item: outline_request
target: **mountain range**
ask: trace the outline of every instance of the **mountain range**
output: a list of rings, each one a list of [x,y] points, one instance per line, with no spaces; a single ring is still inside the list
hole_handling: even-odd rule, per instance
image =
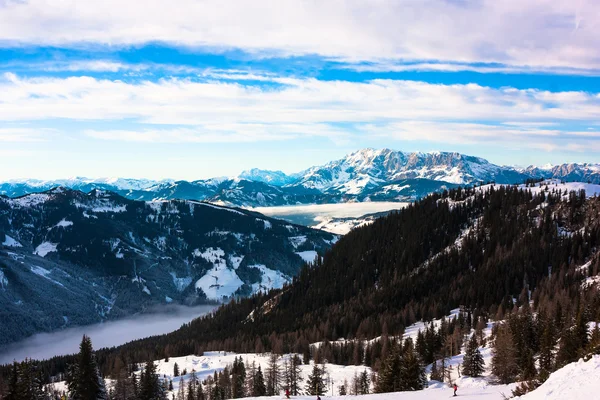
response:
[[[248,170],[235,177],[226,177],[189,181],[133,179],[97,179],[77,178],[62,180],[19,180],[0,183],[0,193],[12,197],[49,190],[57,185],[86,192],[96,189],[108,190],[130,199],[138,200],[179,199],[202,200],[220,204],[247,207],[373,201],[412,201],[433,192],[458,186],[492,181],[501,184],[521,183],[528,179],[555,179],[600,184],[600,164],[566,164],[551,166],[521,168],[495,165],[481,158],[453,152],[409,153],[387,149],[363,149],[350,154],[343,158],[290,175],[283,172],[254,169]]]
[[[30,194],[16,198],[0,197],[0,346],[35,333],[108,320],[146,311],[157,305],[174,304],[192,305],[218,302],[280,287],[296,276],[303,264],[329,249],[338,237],[329,233],[266,217],[255,212],[188,200],[166,200],[147,202],[128,199],[115,193],[93,188],[89,193],[58,187],[45,192]]]

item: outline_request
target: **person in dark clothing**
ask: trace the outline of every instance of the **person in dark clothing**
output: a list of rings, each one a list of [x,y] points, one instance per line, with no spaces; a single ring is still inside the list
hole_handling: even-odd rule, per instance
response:
[[[288,400],[290,398],[290,394],[289,389],[286,389],[285,391],[285,395]]]
[[[454,392],[454,396],[457,396],[456,392],[457,392],[458,387],[455,383],[453,386]]]

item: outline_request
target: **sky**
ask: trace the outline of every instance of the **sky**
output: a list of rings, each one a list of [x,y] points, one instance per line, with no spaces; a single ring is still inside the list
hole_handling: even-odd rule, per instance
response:
[[[236,175],[244,169],[257,168],[295,172],[339,158],[360,148],[389,148],[405,151],[454,151],[483,157],[494,163],[519,166],[600,161],[600,2],[596,0],[252,0],[180,0],[174,1],[152,0],[0,0],[0,180],[32,178],[105,177],[192,179]]]

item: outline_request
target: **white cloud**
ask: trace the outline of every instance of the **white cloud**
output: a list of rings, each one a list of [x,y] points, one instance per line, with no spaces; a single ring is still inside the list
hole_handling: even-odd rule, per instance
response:
[[[600,46],[600,2],[593,0],[502,0],[463,1],[429,0],[418,1],[408,0],[338,0],[324,1],[278,0],[233,1],[213,0],[179,0],[176,5],[164,0],[105,0],[101,1],[53,0],[36,0],[24,1],[8,0],[0,3],[0,40],[6,43],[37,44],[64,46],[97,44],[110,45],[136,45],[151,42],[165,42],[169,44],[217,49],[238,48],[261,55],[314,54],[352,61],[364,60],[381,62],[410,61],[435,61],[464,63],[497,63],[536,69],[554,68],[600,70],[600,58],[597,50]]]
[[[511,88],[496,89],[475,84],[451,85],[432,84],[423,82],[379,79],[367,82],[321,81],[316,79],[268,78],[279,85],[275,87],[216,80],[202,81],[175,78],[156,81],[127,82],[82,76],[63,78],[21,78],[13,74],[6,74],[0,81],[0,121],[24,121],[57,118],[81,120],[119,120],[130,118],[146,123],[172,125],[192,125],[265,124],[283,127],[290,124],[371,123],[381,121],[420,120],[442,120],[446,121],[483,120],[522,122],[596,121],[600,111],[600,98],[597,94],[581,92],[551,92],[533,89],[522,90]]]
[[[308,137],[326,137],[338,144],[347,144],[363,136],[449,143],[473,144],[482,142],[511,143],[526,147],[555,146],[567,133],[574,143],[594,139],[596,133],[580,129],[570,132],[568,126],[574,122],[594,124],[600,114],[600,96],[594,93],[578,92],[551,92],[533,89],[493,88],[473,84],[459,85],[445,85],[411,81],[379,79],[367,82],[323,81],[312,78],[302,79],[259,74],[245,75],[239,71],[208,71],[201,80],[182,78],[129,82],[80,76],[64,78],[48,77],[22,78],[14,74],[4,74],[0,80],[0,122],[25,122],[64,119],[83,124],[82,133],[91,138],[116,141],[157,143],[222,143],[290,140]],[[1,138],[24,141],[43,138],[39,131],[11,129]],[[95,121],[110,121],[118,123],[126,120],[119,128],[106,129],[94,127]]]
[[[19,128],[0,128],[0,142],[36,142],[48,140],[47,134],[55,132],[53,130],[45,129]]]

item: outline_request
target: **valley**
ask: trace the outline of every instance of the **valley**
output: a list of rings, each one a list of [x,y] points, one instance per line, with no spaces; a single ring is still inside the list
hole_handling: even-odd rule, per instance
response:
[[[397,202],[362,202],[358,203],[348,203],[326,204],[286,206],[270,207],[256,207],[250,209],[252,210],[271,217],[285,220],[294,223],[311,227],[317,229],[321,229],[336,234],[345,234],[355,227],[370,223],[377,217],[406,207],[409,203]]]

